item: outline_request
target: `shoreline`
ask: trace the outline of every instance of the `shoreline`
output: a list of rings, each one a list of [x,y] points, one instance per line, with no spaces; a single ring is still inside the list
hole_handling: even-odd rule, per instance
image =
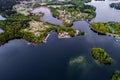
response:
[[[89,22],[89,26],[92,31],[99,34],[100,35],[104,35],[114,37],[116,40],[120,41],[120,37],[119,35],[110,33],[106,33],[100,32],[93,28]],[[119,39],[119,40],[118,40],[118,39]]]

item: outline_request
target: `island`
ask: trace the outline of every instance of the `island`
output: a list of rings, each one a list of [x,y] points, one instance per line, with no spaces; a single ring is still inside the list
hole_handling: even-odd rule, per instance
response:
[[[112,36],[116,37],[118,40],[120,37],[120,22],[104,22],[106,23],[102,22],[100,22],[96,23],[98,22],[93,22],[92,24],[91,22],[90,28],[94,31],[98,33]]]
[[[118,70],[114,72],[111,78],[111,80],[120,80],[120,71]]]
[[[111,58],[105,50],[101,48],[92,48],[91,53],[94,59],[98,61],[99,63],[106,64],[111,64],[112,63],[112,59]]]
[[[111,3],[110,6],[112,8],[116,8],[114,9],[120,10],[120,2],[116,3]]]

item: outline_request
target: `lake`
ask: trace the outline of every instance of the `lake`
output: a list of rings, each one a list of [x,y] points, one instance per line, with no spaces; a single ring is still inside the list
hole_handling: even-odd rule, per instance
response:
[[[20,39],[18,39],[12,40],[5,44],[0,47],[0,80],[110,80],[110,78],[112,74],[115,70],[120,70],[120,63],[119,65],[120,60],[119,55],[120,57],[120,42],[117,42],[115,38],[109,36],[99,35],[95,33],[89,28],[89,24],[85,21],[75,21],[73,25],[73,28],[82,30],[86,32],[84,36],[80,36],[68,39],[58,39],[57,34],[56,32],[50,32],[50,36],[47,41],[47,43],[45,43],[37,45],[27,44],[28,42],[24,40]],[[104,21],[120,21],[120,17],[116,15],[120,13],[118,12],[120,11],[106,7],[105,7],[108,12],[109,10],[109,14],[105,11],[104,15],[102,14],[97,14],[102,12],[103,11],[100,12],[101,8],[101,5],[105,5],[108,6],[109,1],[92,1],[90,4],[98,6],[96,11],[97,15],[95,19],[92,20],[99,22]],[[102,65],[96,62],[95,61],[92,57],[90,52],[92,47],[100,47],[104,48],[113,59],[113,64],[111,65]],[[41,19],[56,24],[62,25],[62,24],[61,20],[59,20],[53,17],[50,13],[49,9],[43,8],[39,8],[41,9],[36,8],[33,12],[36,11],[40,11],[46,13]],[[74,58],[78,58],[76,57],[81,56],[83,60],[82,60],[81,64],[75,66],[68,63]],[[106,16],[107,14],[107,18],[106,20]]]

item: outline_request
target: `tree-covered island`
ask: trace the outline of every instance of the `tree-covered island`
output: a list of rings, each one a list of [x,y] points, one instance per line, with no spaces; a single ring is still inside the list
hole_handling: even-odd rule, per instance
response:
[[[101,48],[92,48],[91,53],[94,59],[103,64],[111,64],[112,63],[112,59],[111,58],[105,50]]]
[[[111,80],[120,80],[120,70],[119,72],[118,70],[114,72],[111,77]]]

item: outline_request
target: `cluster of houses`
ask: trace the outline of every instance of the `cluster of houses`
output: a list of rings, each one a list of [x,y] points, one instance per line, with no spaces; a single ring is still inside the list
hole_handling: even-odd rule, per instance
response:
[[[63,32],[58,34],[58,38],[70,38],[71,37],[68,32],[64,32],[66,31]],[[78,30],[76,30],[75,36],[77,36],[78,35],[80,31]]]
[[[34,33],[34,34],[36,37],[40,36],[40,31],[42,31],[46,30],[49,26],[45,25],[44,24],[43,22],[31,21],[29,23],[30,27],[25,29],[24,30],[24,31]]]
[[[58,38],[70,38],[70,36],[68,32],[63,32],[58,34]]]

